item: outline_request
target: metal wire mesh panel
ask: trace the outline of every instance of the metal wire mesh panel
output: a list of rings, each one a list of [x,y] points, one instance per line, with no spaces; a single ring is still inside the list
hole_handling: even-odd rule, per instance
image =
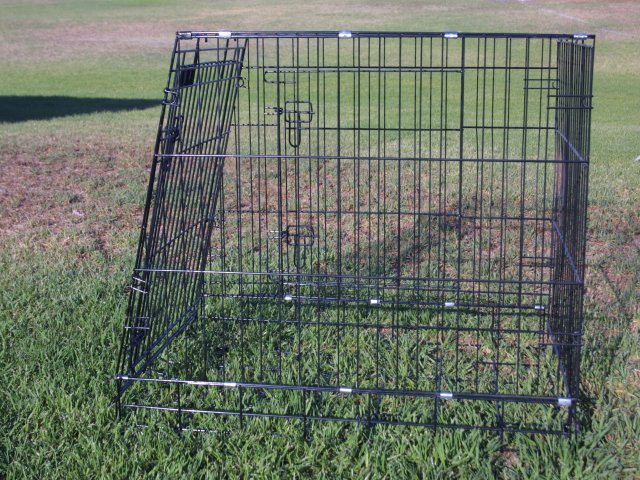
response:
[[[120,408],[172,412],[180,428],[209,428],[216,413],[234,419],[283,417],[302,421],[333,420],[511,431],[569,433],[575,429],[579,382],[589,140],[594,39],[586,35],[525,35],[320,32],[182,32],[177,35],[159,130],[117,373],[117,401]]]

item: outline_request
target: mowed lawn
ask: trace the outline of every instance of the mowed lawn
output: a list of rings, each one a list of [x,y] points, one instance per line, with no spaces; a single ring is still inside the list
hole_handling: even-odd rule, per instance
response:
[[[640,2],[630,1],[567,0],[391,1],[269,2],[258,0],[238,3],[154,0],[71,1],[33,0],[0,0],[0,335],[0,478],[305,478],[489,478],[640,478],[640,197],[640,143]],[[582,383],[581,434],[575,438],[518,435],[508,438],[512,451],[501,451],[497,436],[480,432],[381,427],[368,432],[355,426],[331,424],[314,426],[312,439],[305,441],[295,428],[280,423],[238,432],[211,434],[175,433],[169,420],[138,429],[131,418],[117,419],[111,401],[126,297],[123,291],[131,272],[162,95],[175,31],[200,29],[458,31],[593,33],[597,35],[590,184],[588,267]]]

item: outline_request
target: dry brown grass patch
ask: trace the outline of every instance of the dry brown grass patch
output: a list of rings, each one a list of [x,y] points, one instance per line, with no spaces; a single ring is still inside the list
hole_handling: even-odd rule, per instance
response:
[[[46,149],[37,152],[25,153],[4,152],[0,154],[0,162],[3,173],[0,178],[0,237],[10,237],[35,245],[53,241],[62,245],[76,234],[93,239],[96,248],[106,253],[114,248],[112,239],[122,231],[136,226],[141,216],[141,206],[123,202],[115,202],[113,198],[118,189],[125,189],[134,178],[147,175],[141,167],[137,173],[122,165],[129,161],[115,150],[101,152],[98,156],[88,147],[74,147],[66,152]]]

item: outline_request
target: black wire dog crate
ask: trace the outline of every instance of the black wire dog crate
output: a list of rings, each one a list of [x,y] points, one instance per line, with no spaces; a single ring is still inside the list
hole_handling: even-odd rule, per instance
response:
[[[258,419],[280,418],[306,427],[320,420],[482,429],[500,432],[574,432],[577,427],[585,257],[585,234],[594,39],[593,35],[313,32],[219,32],[178,32],[163,105],[118,364],[116,402],[119,409],[135,409],[141,416],[167,415],[182,429],[225,429]]]

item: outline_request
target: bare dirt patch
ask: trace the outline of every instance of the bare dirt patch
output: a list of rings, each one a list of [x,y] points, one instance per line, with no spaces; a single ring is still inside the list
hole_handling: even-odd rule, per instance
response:
[[[135,218],[140,218],[140,206],[129,202],[114,201],[118,189],[126,188],[132,174],[131,169],[121,168],[117,152],[103,153],[98,157],[90,151],[77,147],[68,151],[47,150],[31,153],[0,153],[2,172],[0,179],[0,237],[13,237],[29,243],[37,243],[45,237],[63,243],[65,238],[75,233],[92,237],[97,249],[109,250],[112,246],[111,238],[123,229],[132,228],[136,223]],[[143,176],[147,173],[141,168],[136,176]]]
[[[591,0],[568,0],[561,2],[546,0],[542,2],[531,2],[527,5],[555,19],[561,23],[569,21],[578,25],[583,25],[585,30],[598,35],[603,35],[607,37],[624,36],[631,36],[637,33],[637,19],[640,15],[640,5],[637,1],[595,2]]]
[[[0,233],[5,234],[11,232],[20,233],[33,228],[48,228],[55,232],[63,227],[80,221],[84,214],[77,213],[74,220],[73,211],[77,212],[87,193],[69,181],[71,177],[76,177],[83,174],[77,167],[72,169],[68,164],[50,165],[44,164],[34,157],[21,154],[14,156],[2,155],[3,174],[0,178],[0,208],[4,212],[0,219]],[[68,202],[63,202],[65,196]],[[85,175],[90,173],[86,170]]]
[[[521,466],[522,462],[519,456],[516,451],[507,450],[498,454],[498,461],[505,467],[511,469],[517,468]]]
[[[90,58],[96,59],[105,55],[128,55],[136,49],[156,49],[160,51],[170,48],[172,34],[170,26],[148,24],[144,23],[136,24],[105,24],[104,23],[86,23],[51,25],[39,25],[33,29],[38,30],[38,35],[34,37],[26,37],[24,41],[18,42],[12,42],[12,48],[3,54],[7,60],[22,63],[27,59],[32,63],[45,63],[58,62],[65,59],[71,59],[76,60]],[[0,39],[9,42],[10,38],[9,31],[4,34],[0,34]],[[42,48],[46,45],[52,48]]]
[[[624,333],[619,329],[637,331],[636,318],[640,309],[640,235],[637,231],[640,221],[635,214],[627,212],[611,212],[607,221],[597,221],[600,234],[611,239],[607,241],[600,238],[589,238],[587,245],[587,270],[586,279],[588,308],[608,318],[619,318],[614,323],[620,327],[612,329],[607,327],[602,333],[609,335],[617,335]],[[593,208],[596,217],[602,213]]]

